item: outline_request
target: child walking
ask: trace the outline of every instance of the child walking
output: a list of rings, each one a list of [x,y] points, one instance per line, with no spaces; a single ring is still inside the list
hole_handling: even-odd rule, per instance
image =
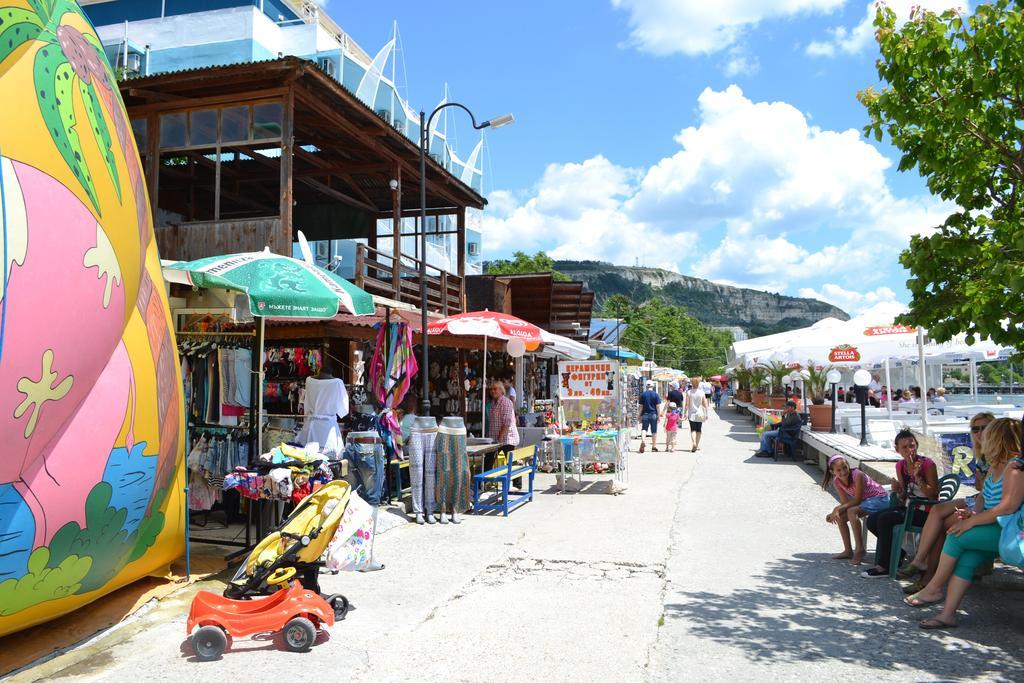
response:
[[[831,484],[839,496],[840,502],[826,518],[826,522],[838,525],[844,548],[843,552],[833,555],[833,560],[849,559],[851,564],[858,565],[862,562],[865,553],[860,518],[861,514],[867,514],[887,509],[889,505],[889,496],[883,487],[859,470],[851,470],[844,456],[837,454],[829,458],[824,478],[821,485],[824,491]],[[851,530],[854,544],[851,548]]]
[[[666,422],[665,426],[666,438],[665,446],[667,451],[674,451],[675,442],[681,417],[681,412],[678,406],[675,402],[670,402],[666,415]]]

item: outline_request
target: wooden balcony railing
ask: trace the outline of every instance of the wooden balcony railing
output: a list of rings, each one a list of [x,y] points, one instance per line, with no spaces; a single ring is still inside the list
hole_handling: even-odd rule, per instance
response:
[[[363,244],[358,244],[356,252],[355,284],[369,293],[421,307],[420,288],[420,259],[402,255],[397,264],[393,254],[382,252]],[[445,316],[463,312],[464,308],[463,278],[432,266],[428,262],[426,282],[427,298],[426,306],[429,311],[440,313]]]
[[[187,261],[212,256],[218,256],[234,253],[262,251],[265,246],[270,246],[272,252],[291,256],[291,244],[282,229],[280,217],[265,217],[249,219],[187,222],[155,226],[155,235],[161,259]]]

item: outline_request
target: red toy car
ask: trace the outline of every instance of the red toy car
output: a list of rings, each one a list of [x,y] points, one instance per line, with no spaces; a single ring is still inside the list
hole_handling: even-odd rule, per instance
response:
[[[335,609],[324,598],[295,581],[286,589],[280,590],[269,597],[243,600],[228,599],[214,593],[203,591],[198,593],[193,601],[187,623],[187,630],[194,653],[200,661],[214,660],[221,656],[229,646],[232,638],[268,632],[282,631],[286,647],[293,652],[306,652],[312,647],[319,629],[325,626],[333,626],[335,622]]]

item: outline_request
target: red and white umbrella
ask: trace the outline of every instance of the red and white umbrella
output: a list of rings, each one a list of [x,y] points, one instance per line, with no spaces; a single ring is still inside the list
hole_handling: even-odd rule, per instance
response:
[[[483,376],[483,390],[481,436],[486,436],[487,344],[487,338],[496,338],[508,341],[515,340],[535,344],[543,343],[545,331],[533,324],[509,314],[485,310],[474,312],[465,312],[428,323],[427,334],[432,335],[450,334],[457,336],[465,336],[484,337]],[[518,355],[522,355],[522,347]]]
[[[458,336],[474,336],[509,340],[520,339],[525,342],[542,343],[544,331],[535,325],[509,314],[484,310],[484,311],[462,313],[429,323],[428,334],[450,334]]]

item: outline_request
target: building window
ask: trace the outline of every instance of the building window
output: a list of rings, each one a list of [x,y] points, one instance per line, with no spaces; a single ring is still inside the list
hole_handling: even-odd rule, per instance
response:
[[[148,121],[144,118],[136,118],[131,120],[131,125],[136,141],[137,147],[143,154],[147,148],[148,142]]]
[[[240,106],[236,107],[227,107],[222,110],[221,135],[223,142],[241,142],[249,140],[249,114],[250,108],[246,106]]]
[[[217,109],[209,109],[190,112],[190,145],[194,146],[201,145],[215,145],[217,141]]]
[[[160,147],[165,148],[185,147],[187,143],[187,121],[185,113],[161,114],[160,121]]]
[[[282,133],[282,105],[279,103],[267,103],[253,106],[253,139],[258,140],[273,138],[280,138]]]

